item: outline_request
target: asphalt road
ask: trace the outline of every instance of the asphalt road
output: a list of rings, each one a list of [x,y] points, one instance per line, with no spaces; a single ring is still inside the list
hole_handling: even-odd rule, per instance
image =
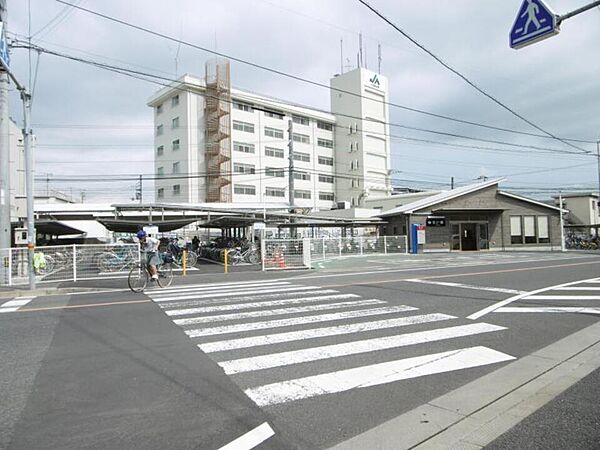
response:
[[[13,312],[0,314],[0,353],[5,369],[0,374],[0,448],[218,448],[244,435],[248,441],[265,439],[258,448],[325,448],[362,434],[596,323],[600,314],[600,284],[589,281],[600,277],[598,255],[530,254],[424,255],[383,265],[380,260],[337,267],[334,271],[269,273],[200,274],[180,279],[170,289],[154,289],[138,295],[121,289],[123,284],[102,285],[103,292],[77,295],[38,297]],[[516,429],[508,442],[516,442],[528,432]],[[579,429],[590,438],[591,427]]]

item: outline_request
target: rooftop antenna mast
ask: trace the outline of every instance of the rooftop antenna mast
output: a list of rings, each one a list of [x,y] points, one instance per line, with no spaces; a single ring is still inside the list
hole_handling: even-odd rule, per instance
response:
[[[340,73],[342,74],[344,73],[343,54],[343,39],[340,39]]]
[[[358,66],[361,67],[362,67],[363,63],[363,57],[362,38],[362,32],[360,32],[359,35],[359,51]]]
[[[381,66],[382,58],[381,45],[382,44],[378,43],[378,73],[381,74]]]

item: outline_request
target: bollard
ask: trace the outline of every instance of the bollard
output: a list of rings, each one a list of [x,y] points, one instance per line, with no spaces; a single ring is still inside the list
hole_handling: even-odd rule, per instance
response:
[[[225,250],[224,257],[224,273],[227,274],[228,272],[228,250]]]
[[[183,271],[182,276],[186,276],[187,260],[187,250],[184,249],[182,255],[182,265]]]

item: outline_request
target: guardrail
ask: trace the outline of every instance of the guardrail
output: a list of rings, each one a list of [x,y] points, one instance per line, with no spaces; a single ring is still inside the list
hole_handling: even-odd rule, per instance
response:
[[[408,254],[407,236],[382,236],[380,237],[358,237],[287,239],[264,239],[261,244],[261,252],[263,264],[263,270],[275,270],[305,268],[313,268],[313,262],[357,256],[369,255]]]
[[[138,244],[74,244],[72,245],[36,247],[34,255],[34,268],[36,276],[36,283],[87,280],[94,279],[126,277],[132,265],[140,259],[140,249]],[[0,286],[13,286],[24,285],[28,283],[28,263],[27,248],[20,248],[0,249],[0,257],[2,261],[0,265]]]

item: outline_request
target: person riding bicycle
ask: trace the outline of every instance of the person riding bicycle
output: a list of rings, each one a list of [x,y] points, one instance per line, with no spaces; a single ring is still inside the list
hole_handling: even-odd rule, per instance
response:
[[[146,231],[139,230],[136,235],[139,240],[141,248],[141,252],[145,253],[146,259],[146,263],[150,272],[152,280],[158,280],[157,267],[160,263],[160,259],[158,251],[159,245],[159,240],[147,235]]]

